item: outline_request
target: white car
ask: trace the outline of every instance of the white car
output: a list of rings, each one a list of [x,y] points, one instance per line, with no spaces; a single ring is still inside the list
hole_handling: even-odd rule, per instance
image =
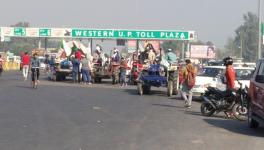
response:
[[[208,86],[215,87],[216,87],[221,90],[225,90],[226,89],[226,85],[223,83],[221,78],[224,76],[225,71],[225,67],[223,66],[206,66],[208,67],[204,67],[202,72],[196,76],[196,83],[193,89],[193,93],[195,96],[199,96],[203,93],[204,93]],[[249,88],[250,78],[254,71],[254,68],[246,67],[234,67],[234,68],[236,72],[236,79],[240,82],[241,82],[243,87],[248,86]],[[239,85],[236,80],[235,82],[235,86],[238,87],[239,87]]]
[[[46,68],[45,59],[46,58],[41,56],[37,58],[40,60],[40,69],[43,70]]]

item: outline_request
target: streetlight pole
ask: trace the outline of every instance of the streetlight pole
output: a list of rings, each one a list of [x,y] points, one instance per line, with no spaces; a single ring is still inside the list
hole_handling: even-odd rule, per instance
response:
[[[243,59],[243,32],[241,30],[240,35],[240,58]]]
[[[185,50],[185,44],[183,39],[182,41],[182,60],[186,59],[185,58],[185,53],[184,55],[185,52],[184,48]]]
[[[262,36],[261,32],[262,34],[261,29],[261,4],[262,6],[261,0],[259,0],[258,5],[258,17],[259,21],[258,24],[259,22],[258,29],[258,53],[257,58],[260,59],[261,57],[261,34]]]

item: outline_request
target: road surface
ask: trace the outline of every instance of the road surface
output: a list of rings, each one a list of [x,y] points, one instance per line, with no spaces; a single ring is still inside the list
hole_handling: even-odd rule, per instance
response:
[[[168,98],[164,89],[155,89],[150,95],[138,96],[135,86],[129,86],[125,88],[108,84],[101,84],[85,86],[66,82],[53,82],[45,80],[44,75],[37,90],[30,87],[30,81],[23,81],[22,76],[20,72],[4,72],[0,80],[0,149],[3,150],[196,150],[233,150],[262,150],[264,146],[264,129],[260,128],[255,130],[248,128],[246,122],[229,119],[227,119],[221,114],[215,117],[205,117],[200,115],[200,102],[194,102],[191,109],[183,108],[184,102],[177,97]]]

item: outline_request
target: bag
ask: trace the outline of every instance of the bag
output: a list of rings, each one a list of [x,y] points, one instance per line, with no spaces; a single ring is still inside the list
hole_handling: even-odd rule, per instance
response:
[[[187,84],[189,89],[192,89],[194,87],[195,83],[195,75],[194,71],[190,71],[187,69],[188,74],[187,75]]]

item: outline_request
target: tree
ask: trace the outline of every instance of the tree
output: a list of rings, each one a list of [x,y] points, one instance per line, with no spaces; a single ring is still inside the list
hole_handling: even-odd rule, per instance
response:
[[[182,42],[180,41],[164,41],[162,45],[162,48],[166,51],[169,49],[173,49],[174,51],[179,50],[183,49],[182,48]]]
[[[239,51],[236,49],[238,49],[234,42],[234,39],[230,37],[227,39],[227,44],[225,45],[225,49],[228,55],[231,56],[235,56],[236,55],[236,51]]]
[[[217,48],[216,51],[216,59],[219,59],[220,60],[228,56],[229,53],[224,49]]]
[[[229,44],[228,46],[229,48],[231,44],[232,45],[234,46],[234,51],[237,57],[241,57],[241,49],[242,51],[242,58],[244,58],[244,61],[253,61],[256,59],[258,40],[258,19],[257,15],[252,13],[253,12],[249,12],[243,16],[244,22],[244,23],[235,30],[235,33],[236,35],[234,39],[233,44],[231,43],[227,43]]]
[[[12,27],[30,27],[30,23],[28,22],[19,22],[13,25],[10,26]]]

